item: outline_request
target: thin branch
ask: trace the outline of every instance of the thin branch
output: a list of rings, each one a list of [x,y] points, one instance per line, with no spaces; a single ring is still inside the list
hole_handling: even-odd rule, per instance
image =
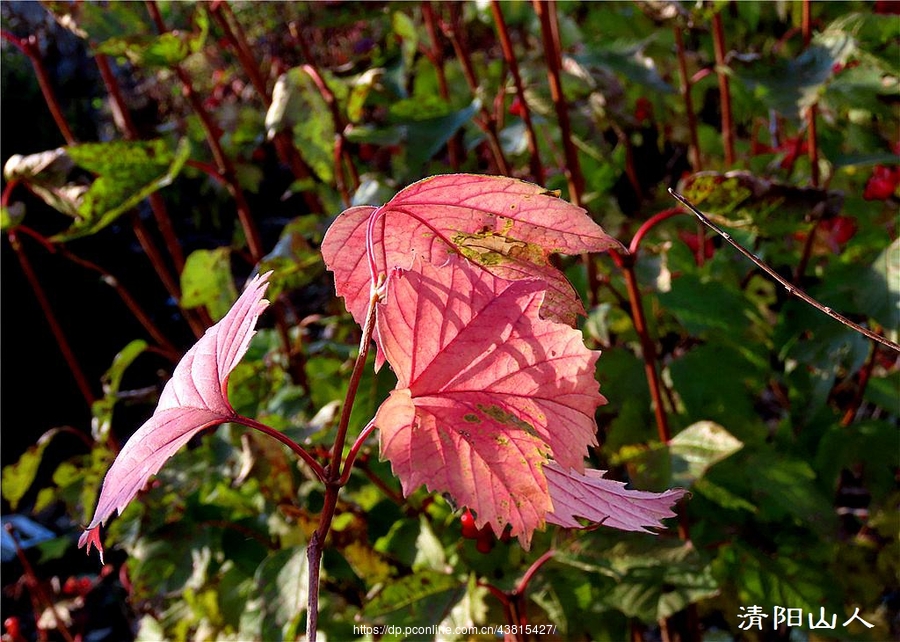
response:
[[[717,74],[720,93],[721,115],[721,129],[726,165],[731,167],[735,162],[734,139],[734,128],[732,117],[731,102],[729,80],[726,69],[725,52],[724,29],[720,13],[716,13],[712,19],[713,40]]]
[[[85,401],[90,407],[96,400],[86,377],[58,321],[57,317],[39,280],[31,265],[14,229],[7,232],[8,238],[15,252],[20,265],[50,327],[51,331]]]
[[[499,0],[492,0],[491,7],[504,58],[512,76],[521,110],[521,117],[525,125],[530,156],[530,170],[535,183],[544,184],[544,169],[540,157],[536,134],[531,117],[530,109],[527,104],[524,86],[519,71],[518,62],[514,52]]]
[[[195,91],[190,76],[182,65],[174,64],[172,68],[182,85],[182,93],[199,119],[205,134],[209,147],[220,173],[226,178],[228,189],[235,203],[238,216],[253,261],[257,262],[264,256],[264,252],[258,230],[242,189],[237,179],[235,167],[223,149],[220,140],[221,132]],[[167,29],[157,6],[155,0],[145,0],[146,6],[159,33],[166,33]]]
[[[317,634],[318,616],[319,580],[324,544],[332,523],[342,483],[341,459],[353,405],[361,378],[366,365],[367,356],[375,325],[376,306],[379,299],[377,288],[373,288],[362,333],[359,350],[348,385],[348,389],[342,409],[329,465],[325,471],[325,496],[318,527],[311,537],[307,547],[307,552],[309,580],[308,585],[307,637],[310,642],[315,642]]]
[[[477,97],[479,90],[479,84],[471,58],[460,19],[459,5],[455,3],[448,3],[451,25],[444,24],[444,33],[450,41],[463,70],[463,74],[473,96]],[[497,130],[497,122],[485,101],[481,101],[481,129],[485,132],[488,145],[499,173],[508,176],[510,171],[508,163],[503,153]]]
[[[450,94],[444,67],[443,51],[439,41],[440,36],[437,26],[433,8],[430,2],[424,1],[421,6],[423,20],[432,45],[430,50],[422,46],[423,52],[435,68],[439,92],[443,101],[450,103]],[[459,171],[463,153],[460,148],[460,142],[457,136],[452,136],[448,142],[448,154],[451,167],[454,171]]]
[[[1,30],[0,36],[10,42],[26,55],[33,66],[40,89],[53,118],[64,139],[68,145],[76,144],[77,140],[70,128],[57,99],[48,75],[43,63],[36,36],[30,35],[24,39],[20,39],[7,30]]]
[[[857,324],[831,309],[830,307],[824,306],[801,289],[789,282],[752,253],[744,248],[729,235],[704,215],[684,197],[670,188],[669,193],[685,207],[695,215],[700,221],[718,234],[743,255],[786,289],[788,293],[795,296],[830,317],[870,339],[900,353],[900,345],[864,327]]]
[[[692,84],[688,72],[681,25],[676,23],[673,28],[675,40],[680,82],[680,91],[684,104],[690,139],[689,155],[691,164],[695,172],[702,171],[702,161],[700,149],[697,119],[694,111],[691,93]]]
[[[325,470],[306,449],[283,433],[251,418],[239,415],[231,420],[235,422],[257,430],[277,440],[286,445],[306,463],[313,471],[318,479],[325,482],[327,474]]]

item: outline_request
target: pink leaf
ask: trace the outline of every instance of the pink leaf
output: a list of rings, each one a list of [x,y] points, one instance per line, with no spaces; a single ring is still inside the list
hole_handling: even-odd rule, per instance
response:
[[[235,413],[227,399],[228,376],[246,352],[258,318],[269,303],[263,298],[270,272],[253,278],[226,316],[208,330],[180,361],[161,394],[158,406],[151,418],[132,435],[117,456],[104,480],[94,518],[79,541],[79,547],[94,545],[103,554],[97,530],[116,510],[120,513],[169,458],[201,430],[234,419]]]
[[[417,260],[415,272],[397,268],[388,275],[386,301],[378,305],[377,324],[383,349],[398,378],[398,385],[378,411],[375,422],[380,430],[382,456],[389,459],[407,494],[423,483],[430,489],[447,491],[461,504],[475,509],[479,528],[488,522],[499,537],[507,523],[527,548],[534,528],[540,527],[552,505],[542,467],[553,457],[561,466],[581,471],[587,446],[596,444],[594,412],[604,401],[593,373],[599,353],[586,349],[580,331],[538,316],[546,285],[536,280],[509,281],[495,276],[461,258],[452,255],[441,268]]]
[[[624,483],[602,478],[606,471],[585,470],[583,474],[573,471],[566,471],[556,464],[552,463],[543,467],[554,508],[546,517],[547,522],[570,528],[577,528],[582,526],[575,518],[580,517],[622,530],[648,532],[648,528],[663,526],[660,520],[676,516],[671,507],[685,495],[685,489],[672,489],[659,493],[626,489]]]
[[[558,198],[540,186],[507,177],[452,174],[431,177],[410,185],[379,209],[372,246],[377,272],[384,273],[394,267],[409,268],[412,256],[437,265],[443,264],[449,254],[459,254],[483,266],[496,276],[511,280],[537,278],[544,281],[548,289],[541,312],[542,317],[573,325],[578,314],[585,313],[580,301],[565,277],[548,262],[550,253],[574,254],[605,251],[621,245],[591,220],[584,210]],[[362,324],[370,294],[371,277],[366,250],[367,224],[377,208],[362,206],[348,209],[334,221],[323,240],[322,251],[327,267],[334,273],[337,293],[345,299],[346,306],[358,323]]]

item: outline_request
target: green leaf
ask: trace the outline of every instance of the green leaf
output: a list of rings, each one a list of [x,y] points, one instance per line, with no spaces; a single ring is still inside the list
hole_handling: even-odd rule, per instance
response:
[[[24,218],[25,214],[25,205],[20,200],[5,206],[0,207],[0,231],[8,231],[18,226]]]
[[[689,333],[697,335],[713,331],[727,335],[733,335],[738,342],[753,318],[753,311],[749,303],[742,294],[721,281],[701,281],[699,277],[693,274],[685,274],[673,280],[670,291],[659,293],[660,302],[679,319]]]
[[[334,178],[334,153],[335,125],[329,107],[313,80],[303,67],[296,67],[279,76],[273,89],[272,102],[266,115],[265,124],[267,134],[270,139],[280,131],[287,130],[293,133],[294,142],[306,160],[323,182],[331,182]],[[322,78],[332,88],[335,84],[335,78],[325,73]]]
[[[896,417],[900,417],[900,371],[895,371],[884,377],[874,377],[870,379],[864,393],[864,399],[869,402],[877,405]]]
[[[792,119],[799,119],[802,111],[817,101],[824,90],[825,83],[832,76],[832,69],[835,64],[845,62],[855,49],[855,42],[845,35],[832,33],[827,36],[820,36],[793,60],[774,60],[766,59],[757,61],[751,66],[735,69],[734,75],[745,83],[765,105]]]
[[[59,433],[59,429],[54,428],[42,435],[34,446],[29,447],[16,463],[4,467],[2,471],[2,495],[9,503],[13,511],[17,510],[19,503],[34,482],[37,471],[42,461],[44,452],[54,436]]]
[[[674,485],[690,486],[703,477],[708,468],[743,448],[743,443],[730,434],[719,424],[709,421],[700,421],[679,432],[669,443],[669,450],[672,460],[672,481]]]
[[[621,40],[603,44],[590,46],[585,54],[575,57],[582,64],[588,66],[598,66],[619,74],[630,81],[654,92],[669,94],[674,92],[673,87],[662,78],[657,70],[655,61],[643,53],[652,38],[638,42]]]
[[[738,605],[758,605],[770,612],[774,606],[801,608],[812,613],[818,613],[818,607],[832,600],[837,586],[832,570],[818,566],[805,559],[775,554],[767,554],[738,543],[724,545],[720,550],[718,558],[713,565],[714,572],[724,585],[735,585]]]
[[[91,409],[94,420],[92,424],[92,435],[95,441],[104,441],[108,435],[111,425],[114,406],[118,400],[118,395],[122,378],[125,372],[135,359],[147,349],[147,342],[142,340],[133,340],[114,357],[113,362],[102,378],[104,397],[94,402]]]
[[[834,527],[835,516],[831,501],[822,492],[816,483],[816,473],[807,462],[779,454],[774,454],[768,449],[755,451],[742,461],[743,469],[754,472],[747,479],[752,490],[751,502],[759,508],[758,519],[764,522],[786,520],[799,524],[807,524],[812,528],[822,531]]]
[[[481,108],[481,102],[476,98],[466,107],[441,117],[405,122],[406,141],[407,139],[406,158],[408,167],[418,170],[439,151],[464,124],[468,123]]]
[[[77,220],[67,231],[55,236],[52,240],[62,242],[93,234],[103,229],[154,192],[170,184],[178,174],[190,153],[190,142],[186,138],[181,140],[173,152],[164,140],[142,141],[114,141],[103,143],[89,143],[67,147],[67,152],[76,165],[98,176],[77,201]]]
[[[222,247],[212,250],[196,250],[188,256],[181,276],[182,306],[188,308],[206,306],[214,320],[218,321],[226,314],[238,296],[231,274],[230,257],[231,248]]]
[[[692,543],[621,533],[613,535],[600,531],[592,542],[575,555],[558,555],[554,560],[579,568],[582,572],[597,573],[603,577],[611,577],[615,580],[609,590],[603,592],[602,602],[632,617],[636,617],[647,623],[652,623],[676,613],[690,604],[717,593],[719,588],[709,565],[700,555]]]
[[[398,610],[430,597],[451,591],[458,591],[461,587],[461,582],[454,576],[431,570],[423,570],[402,578],[384,586],[383,590],[368,602],[364,608],[365,617],[371,619]]]
[[[301,614],[306,610],[308,595],[308,568],[307,551],[305,547],[295,547],[278,551],[267,558],[258,568],[255,578],[261,600],[262,616],[262,625],[261,638],[267,640],[285,640],[287,630],[297,623]]]
[[[268,297],[272,300],[278,299],[279,294],[287,290],[298,290],[317,279],[325,271],[320,252],[311,246],[310,241],[317,232],[315,217],[296,217],[284,227],[277,245],[260,261],[257,272],[262,273],[274,271],[269,283]]]

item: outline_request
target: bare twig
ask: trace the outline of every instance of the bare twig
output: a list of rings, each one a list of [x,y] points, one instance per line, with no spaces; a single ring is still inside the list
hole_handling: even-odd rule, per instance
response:
[[[492,0],[491,6],[492,12],[499,36],[504,58],[510,70],[521,108],[521,117],[526,128],[530,158],[530,168],[534,181],[539,184],[544,184],[544,169],[540,159],[537,143],[537,138],[525,96],[525,91],[505,20],[503,16],[499,0]]]
[[[51,331],[85,401],[90,407],[96,399],[78,360],[73,352],[47,296],[17,236],[15,229],[7,231],[8,239],[15,252],[27,280],[37,300],[50,327]]]
[[[724,29],[720,13],[716,13],[712,20],[713,40],[716,64],[716,71],[720,93],[721,115],[721,125],[722,139],[724,148],[725,162],[727,166],[732,166],[735,162],[734,139],[734,127],[732,119],[729,79],[726,71]]]
[[[685,207],[695,215],[700,221],[718,234],[743,255],[786,289],[788,293],[795,296],[830,317],[870,339],[900,353],[900,345],[866,328],[855,323],[828,307],[823,305],[804,291],[789,282],[752,253],[744,248],[727,233],[711,221],[684,197],[670,188],[669,193]]]

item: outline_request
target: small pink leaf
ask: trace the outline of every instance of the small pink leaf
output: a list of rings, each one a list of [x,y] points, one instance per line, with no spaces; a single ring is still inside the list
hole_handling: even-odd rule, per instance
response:
[[[560,199],[540,186],[507,177],[453,174],[431,177],[410,185],[379,209],[372,246],[377,272],[384,273],[394,267],[409,268],[412,256],[440,266],[450,254],[459,254],[484,267],[494,275],[509,280],[536,278],[545,282],[548,290],[541,311],[542,317],[572,325],[584,310],[577,295],[565,278],[548,260],[551,253],[574,254],[606,251],[621,245],[593,222],[584,210]],[[362,324],[369,299],[371,279],[366,248],[368,221],[377,208],[361,206],[348,209],[331,225],[322,244],[322,253],[327,266],[335,275],[336,290],[357,322]]]
[[[422,483],[432,490],[448,491],[459,503],[476,510],[479,529],[488,522],[499,537],[507,523],[527,548],[534,528],[540,527],[552,505],[542,468],[552,457],[563,467],[581,471],[587,446],[596,444],[594,412],[604,401],[593,373],[599,353],[586,349],[579,330],[538,317],[546,285],[536,280],[509,281],[495,276],[461,258],[451,255],[442,268],[416,260],[416,271],[395,269],[388,276],[386,302],[378,304],[377,325],[383,349],[398,378],[398,385],[378,411],[375,422],[380,431],[382,457],[388,458],[407,495]]]
[[[554,509],[546,517],[547,522],[570,528],[578,528],[582,526],[575,518],[580,517],[622,530],[648,532],[649,528],[662,527],[662,519],[676,516],[671,507],[684,496],[686,490],[678,488],[659,493],[626,489],[624,483],[602,478],[606,471],[588,469],[582,473],[564,470],[554,462],[543,467]]]
[[[235,414],[226,397],[228,376],[246,352],[258,317],[269,304],[263,298],[270,272],[253,278],[226,316],[208,330],[180,361],[163,391],[154,414],[131,436],[117,456],[104,480],[94,518],[79,541],[79,547],[95,545],[102,555],[102,548],[97,530],[116,510],[120,513],[169,458],[201,430],[234,419]]]

